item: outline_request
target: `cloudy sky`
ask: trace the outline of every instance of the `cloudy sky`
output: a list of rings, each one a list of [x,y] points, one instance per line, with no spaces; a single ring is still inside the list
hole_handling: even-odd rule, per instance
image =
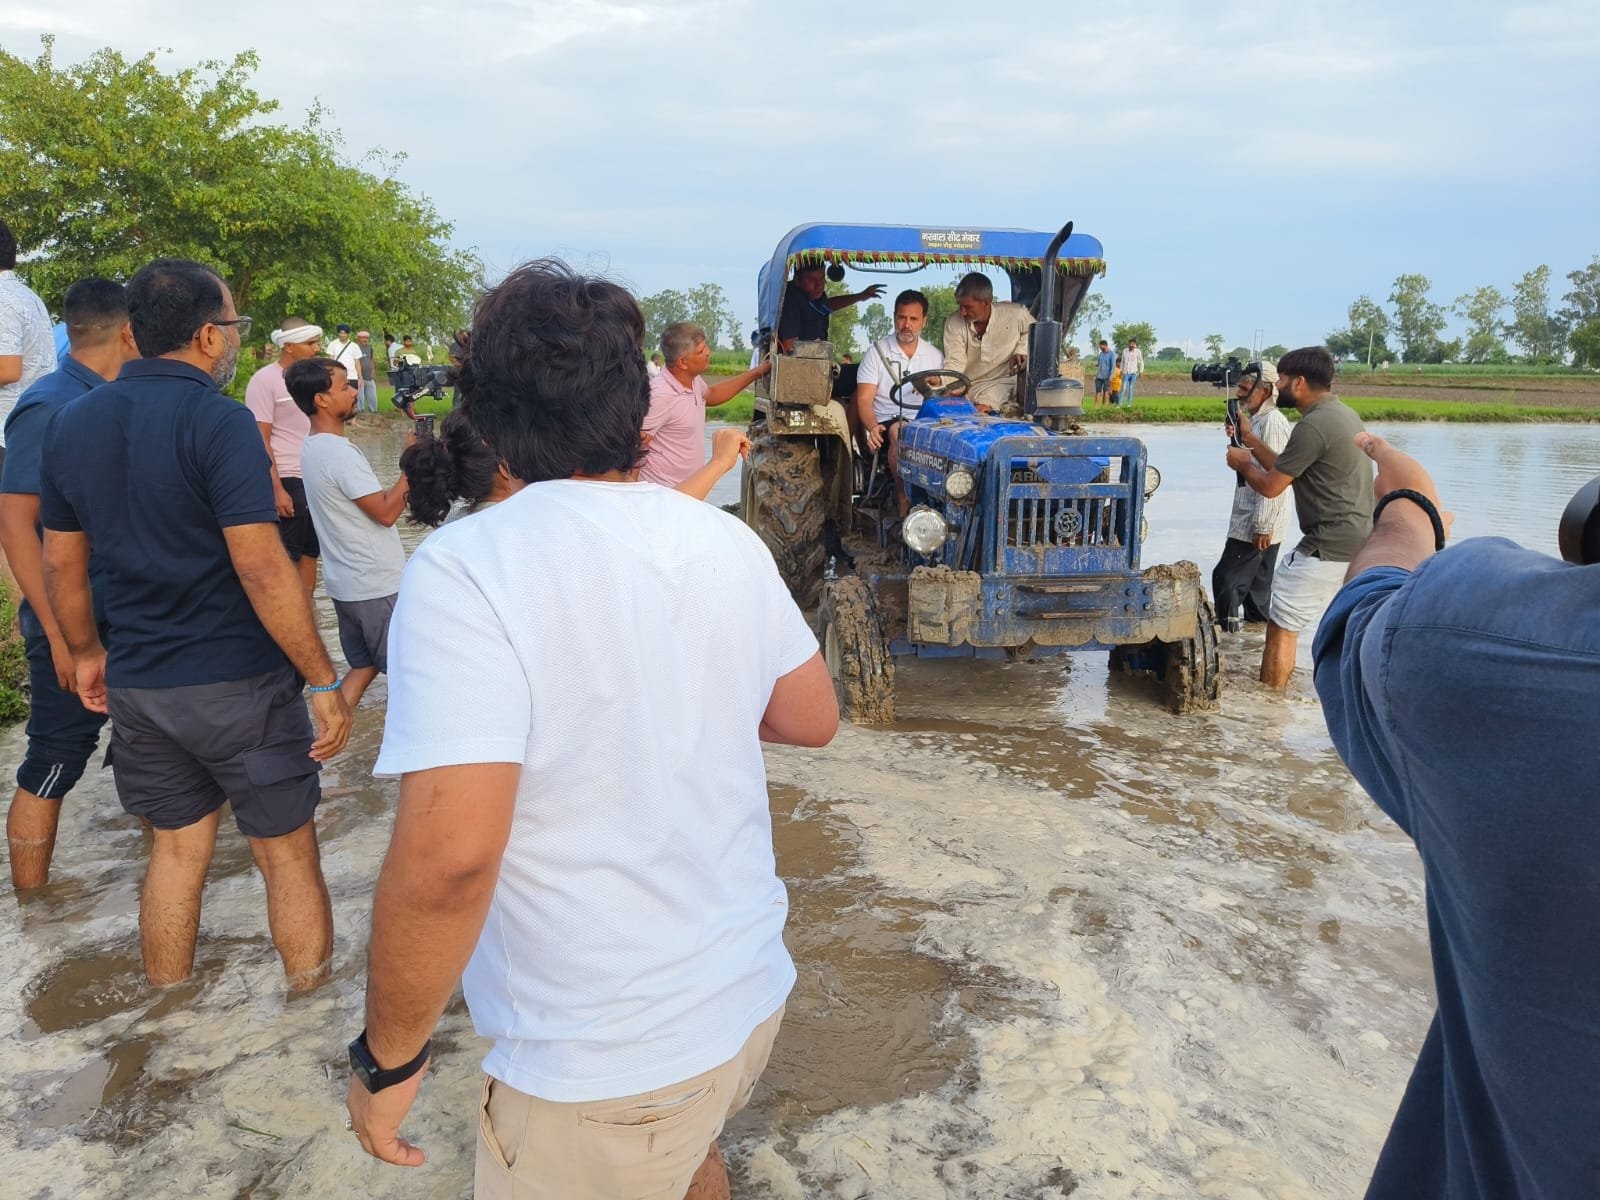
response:
[[[644,292],[719,282],[743,319],[753,317],[755,272],[785,230],[809,220],[1053,229],[1069,218],[1104,242],[1110,273],[1098,286],[1118,318],[1152,321],[1162,342],[1191,343],[1217,331],[1231,344],[1311,343],[1342,323],[1348,301],[1364,291],[1384,300],[1397,273],[1426,273],[1441,304],[1482,283],[1509,288],[1526,269],[1548,262],[1558,280],[1600,252],[1600,141],[1593,132],[1600,93],[1600,5],[1591,0],[1512,4],[1431,0],[1147,0],[1133,9],[1030,0],[991,4],[753,0],[469,0],[318,7],[84,0],[67,7],[15,0],[0,8],[0,45],[31,58],[40,32],[54,32],[61,63],[108,44],[132,55],[165,46],[170,68],[254,47],[263,59],[256,85],[296,121],[316,99],[330,108],[353,161],[373,148],[407,153],[402,176],[454,221],[458,243],[476,247],[493,271],[548,252],[609,273]]]

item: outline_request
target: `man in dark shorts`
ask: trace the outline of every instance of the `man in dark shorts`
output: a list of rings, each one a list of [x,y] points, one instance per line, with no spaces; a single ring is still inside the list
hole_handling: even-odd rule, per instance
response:
[[[5,422],[8,452],[0,479],[0,542],[23,593],[17,621],[25,641],[30,683],[27,755],[16,774],[17,788],[6,818],[12,883],[18,891],[45,886],[48,881],[62,801],[83,774],[97,746],[105,715],[85,709],[74,693],[75,681],[71,655],[45,596],[39,516],[40,464],[45,428],[52,414],[63,404],[116,377],[124,363],[138,358],[128,321],[123,285],[105,278],[85,278],[68,288],[62,309],[71,351],[59,368],[26,390]],[[95,620],[103,631],[104,582],[97,571],[92,579]]]
[[[219,276],[192,261],[158,259],[138,272],[127,286],[128,317],[142,359],[126,364],[116,380],[64,404],[45,431],[40,496],[47,598],[72,656],[77,692],[86,708],[111,715],[113,771],[121,804],[154,831],[139,917],[145,972],[158,987],[182,981],[192,973],[203,888],[224,803],[229,803],[265,880],[271,933],[292,991],[312,987],[327,977],[332,947],[331,907],[321,872],[313,815],[320,796],[318,765],[343,749],[351,719],[303,586],[280,541],[266,452],[249,412],[219,391],[232,379],[248,319],[237,314],[231,294]],[[107,641],[96,630],[89,577],[90,560],[113,582],[104,595]],[[309,681],[317,727],[314,737],[301,689]]]
[[[406,559],[396,522],[405,508],[410,484],[403,473],[390,489],[383,489],[364,454],[346,436],[345,429],[357,414],[359,402],[355,384],[340,365],[327,358],[314,358],[290,367],[284,378],[297,407],[308,417],[311,431],[301,454],[308,502],[321,534],[324,551],[324,586],[336,612],[340,643],[349,668],[341,688],[348,704],[354,709],[375,676],[387,672],[388,629]]]
[[[315,589],[320,546],[306,499],[301,467],[301,449],[310,429],[307,421],[290,397],[283,378],[287,367],[318,354],[323,330],[299,317],[290,316],[270,336],[279,351],[279,358],[256,371],[247,384],[245,403],[253,415],[269,455],[270,472],[282,541],[309,594]]]

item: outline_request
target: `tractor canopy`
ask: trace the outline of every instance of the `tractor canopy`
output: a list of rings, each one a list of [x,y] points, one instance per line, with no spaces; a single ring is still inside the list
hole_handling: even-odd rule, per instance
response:
[[[928,266],[950,265],[979,270],[988,267],[1006,272],[1012,284],[1012,299],[1036,308],[1040,286],[1041,262],[1054,233],[1010,229],[930,228],[917,226],[810,224],[797,227],[782,238],[770,260],[758,274],[758,322],[762,329],[776,329],[786,283],[798,265],[821,262],[872,272],[909,274]],[[1059,319],[1067,325],[1086,292],[1090,278],[1106,272],[1102,243],[1089,235],[1074,233],[1060,249]],[[1048,314],[1034,313],[1043,320]]]

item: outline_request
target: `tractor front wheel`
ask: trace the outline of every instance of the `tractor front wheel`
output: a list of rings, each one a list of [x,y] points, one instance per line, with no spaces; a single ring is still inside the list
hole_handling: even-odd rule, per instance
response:
[[[895,717],[894,668],[874,596],[866,581],[853,575],[824,582],[818,607],[818,630],[825,662],[832,677],[842,715],[857,724],[890,724]]]
[[[820,450],[814,438],[772,436],[765,422],[757,422],[750,430],[751,447],[744,468],[742,492],[743,519],[768,545],[783,580],[798,604],[808,608],[815,600],[822,573],[824,554],[823,526],[827,517]]]

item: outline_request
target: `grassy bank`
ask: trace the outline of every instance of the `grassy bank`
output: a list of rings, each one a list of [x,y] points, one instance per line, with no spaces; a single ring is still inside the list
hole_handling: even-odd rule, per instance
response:
[[[17,627],[17,603],[12,590],[8,584],[0,582],[0,726],[8,726],[27,717],[29,712],[29,704],[24,690],[28,680],[28,669],[24,641]]]
[[[1457,423],[1593,423],[1600,420],[1600,409],[1348,396],[1342,398],[1366,421],[1410,422],[1429,421]],[[1096,423],[1221,423],[1225,420],[1226,404],[1220,397],[1151,397],[1140,398],[1130,407],[1106,408],[1101,405],[1089,410],[1088,419]],[[748,391],[709,413],[710,419],[731,424],[746,424],[751,418],[754,400]],[[449,400],[423,399],[417,406],[419,412],[440,414],[450,411]],[[391,389],[380,389],[380,412],[397,413],[390,402]]]

